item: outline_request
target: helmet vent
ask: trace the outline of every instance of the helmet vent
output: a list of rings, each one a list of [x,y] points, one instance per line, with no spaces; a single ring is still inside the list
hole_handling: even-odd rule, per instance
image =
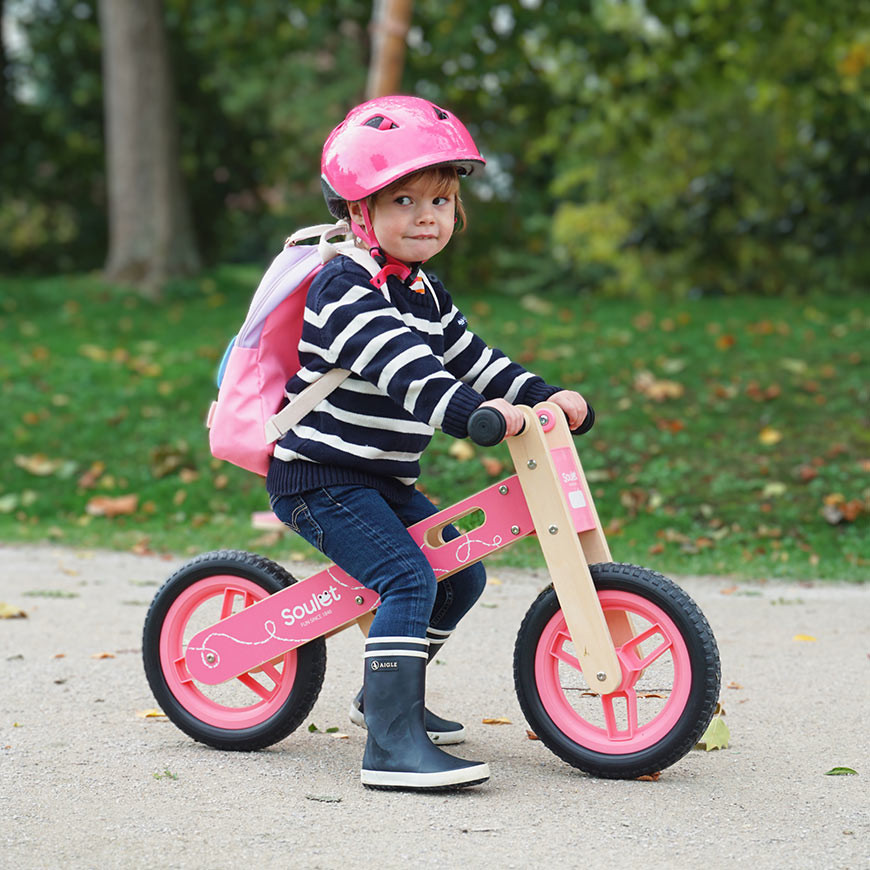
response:
[[[380,130],[384,130],[397,128],[398,125],[381,115],[376,115],[365,122],[363,126],[368,126]]]
[[[439,120],[448,120],[449,116],[446,112],[433,104],[432,107],[436,115]]]

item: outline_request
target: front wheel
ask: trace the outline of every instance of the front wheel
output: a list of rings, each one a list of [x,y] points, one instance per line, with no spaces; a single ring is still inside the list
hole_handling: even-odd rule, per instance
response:
[[[590,774],[608,778],[632,778],[657,772],[675,763],[695,745],[712,718],[719,695],[720,665],[716,642],[708,622],[693,600],[672,581],[653,571],[629,565],[610,563],[589,566],[622,669],[623,679],[617,691],[603,696],[595,691],[594,680],[587,680],[582,672],[553,587],[545,589],[528,610],[515,645],[514,670],[517,695],[527,721],[543,743],[564,761]]]
[[[158,591],[147,615],[143,635],[143,656],[146,675],[158,704],[174,724],[197,741],[224,750],[257,750],[277,742],[296,729],[310,712],[318,696],[325,673],[326,656],[324,639],[317,638],[220,685],[209,686],[194,681],[185,664],[186,643],[199,631],[297,582],[280,566],[265,558],[239,551],[222,551],[202,554],[180,568]]]

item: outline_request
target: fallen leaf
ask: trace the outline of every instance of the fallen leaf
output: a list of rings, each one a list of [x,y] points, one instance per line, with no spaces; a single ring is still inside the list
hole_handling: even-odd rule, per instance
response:
[[[660,430],[676,434],[685,429],[685,425],[680,419],[670,419],[660,418],[655,421],[657,426]]]
[[[111,659],[115,658],[114,653],[103,651],[105,652],[96,653],[91,655],[91,658],[96,659]]]
[[[505,717],[496,717],[494,718],[483,718],[481,723],[492,725],[512,724],[510,719]]]
[[[660,402],[670,399],[681,398],[685,391],[684,385],[676,381],[656,378],[651,372],[645,370],[638,373],[634,379],[634,388],[641,393],[654,401]]]
[[[766,426],[759,432],[758,440],[763,444],[767,446],[772,446],[778,443],[782,440],[783,436],[782,432],[771,426]]]
[[[720,717],[716,716],[712,720],[698,742],[697,747],[703,748],[708,752],[715,749],[723,749],[728,747],[730,738],[730,733],[728,727]]]
[[[805,464],[798,467],[795,472],[797,479],[805,483],[810,482],[818,476],[818,470],[811,465]]]
[[[636,778],[636,780],[641,781],[649,781],[654,782],[659,780],[661,776],[661,771],[656,771],[651,774],[647,774]]]
[[[787,485],[781,482],[770,482],[764,486],[761,494],[763,498],[779,497],[783,495],[787,492]]]
[[[19,506],[20,498],[18,494],[13,493],[9,493],[0,497],[0,514],[7,514],[12,512]]]
[[[342,801],[342,798],[338,796],[310,794],[306,794],[305,799],[318,802],[333,803],[337,803]]]
[[[531,313],[543,316],[547,316],[551,314],[553,309],[552,304],[548,301],[537,295],[530,293],[520,298],[520,303],[523,308]]]
[[[149,459],[152,475],[156,478],[160,479],[184,468],[193,470],[193,462],[188,445],[182,441],[175,445],[162,445],[152,448],[149,454]]]
[[[27,613],[20,609],[4,602],[0,602],[0,619],[6,619],[27,618]]]
[[[831,769],[824,774],[825,775],[837,776],[842,775],[857,775],[857,771],[851,768],[847,767],[838,766]]]
[[[738,690],[743,688],[743,686],[735,681],[730,681],[725,688]]]
[[[87,344],[80,346],[79,351],[81,355],[94,362],[106,362],[110,357],[108,350],[100,346],[92,344]]]
[[[83,489],[89,489],[94,487],[106,469],[105,463],[101,461],[96,461],[91,464],[91,467],[78,478],[78,486]]]
[[[811,635],[805,634],[798,634],[793,637],[793,641],[806,642],[816,642],[817,638]]]
[[[134,514],[138,506],[138,497],[135,493],[116,497],[106,496],[96,496],[89,500],[85,509],[87,514],[94,516],[102,516],[110,518],[121,515]]]
[[[489,476],[494,477],[501,475],[504,469],[504,463],[500,460],[491,456],[485,456],[481,458],[481,463]]]
[[[57,458],[52,458],[40,453],[30,455],[16,455],[14,458],[14,464],[31,474],[35,476],[50,476],[59,470],[64,463],[64,460]]]
[[[475,456],[475,452],[474,448],[470,442],[466,440],[455,440],[450,446],[447,453],[456,460],[461,462],[470,460]]]
[[[147,535],[141,538],[130,547],[130,551],[138,555],[153,555],[154,551],[150,548],[150,539]]]
[[[539,740],[538,736],[532,731],[528,729],[526,729],[527,739],[535,741]]]
[[[150,718],[159,719],[167,719],[166,714],[161,710],[157,708],[151,708],[135,712],[138,718],[148,719]]]
[[[808,370],[808,365],[803,359],[783,358],[780,362],[781,367],[793,374],[800,375],[804,374]]]

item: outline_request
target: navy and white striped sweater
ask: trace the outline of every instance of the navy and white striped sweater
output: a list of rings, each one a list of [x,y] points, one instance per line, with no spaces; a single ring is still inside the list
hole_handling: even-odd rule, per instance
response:
[[[286,385],[289,398],[334,367],[348,369],[352,374],[277,443],[265,484],[271,496],[289,495],[331,484],[363,484],[376,488],[389,499],[403,501],[410,497],[420,472],[419,459],[437,427],[457,438],[466,437],[468,416],[486,399],[503,398],[513,403],[536,404],[559,390],[548,384],[485,343],[468,329],[466,320],[438,279],[430,278],[431,292],[418,293],[392,275],[381,292],[371,285],[369,272],[348,257],[338,255],[321,270],[309,289],[299,350],[301,369]]]

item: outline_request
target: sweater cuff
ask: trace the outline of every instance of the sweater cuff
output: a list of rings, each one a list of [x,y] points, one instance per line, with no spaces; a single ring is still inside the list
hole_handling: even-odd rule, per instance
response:
[[[452,396],[445,411],[441,427],[442,431],[451,436],[458,438],[463,438],[468,436],[467,426],[468,419],[472,412],[485,400],[483,395],[461,382],[459,387]]]
[[[515,404],[524,404],[532,407],[537,403],[545,401],[556,393],[562,391],[561,387],[553,386],[548,384],[539,378],[535,378],[521,389]]]

